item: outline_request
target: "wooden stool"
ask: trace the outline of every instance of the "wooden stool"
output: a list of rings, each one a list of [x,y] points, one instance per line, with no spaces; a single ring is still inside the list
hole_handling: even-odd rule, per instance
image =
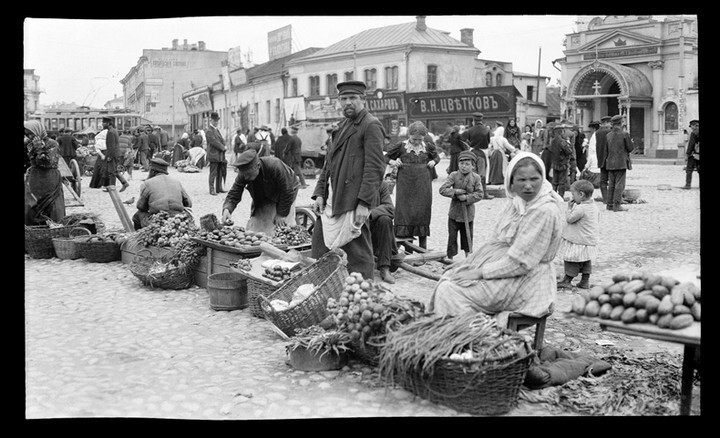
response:
[[[508,324],[507,328],[514,331],[519,331],[537,324],[534,339],[534,349],[538,350],[542,349],[546,320],[549,315],[549,313],[541,317],[532,317],[516,313],[510,313],[508,320]]]

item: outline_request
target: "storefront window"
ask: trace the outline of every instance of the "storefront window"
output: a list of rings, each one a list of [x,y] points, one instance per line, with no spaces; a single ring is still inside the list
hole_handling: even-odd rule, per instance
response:
[[[678,109],[675,103],[670,102],[665,106],[664,115],[664,121],[665,131],[674,131],[678,129]]]
[[[437,90],[437,65],[428,65],[427,70],[427,91],[433,91]]]

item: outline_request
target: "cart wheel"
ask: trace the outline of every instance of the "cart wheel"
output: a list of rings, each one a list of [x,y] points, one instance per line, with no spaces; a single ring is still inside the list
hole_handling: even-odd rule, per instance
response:
[[[314,227],[315,221],[315,213],[310,209],[305,207],[301,207],[296,209],[296,224],[304,228],[311,234]]]
[[[309,158],[308,158],[304,160],[303,164],[303,168],[306,169],[314,169],[315,167],[315,163],[313,159]]]
[[[81,196],[81,182],[82,174],[79,167],[78,162],[74,159],[70,159],[70,171],[73,177],[70,182],[73,190],[78,196]]]

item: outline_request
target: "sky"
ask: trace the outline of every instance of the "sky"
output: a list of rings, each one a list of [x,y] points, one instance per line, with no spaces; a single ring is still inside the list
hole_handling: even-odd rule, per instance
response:
[[[120,82],[137,63],[144,49],[159,49],[172,46],[173,38],[181,44],[186,39],[190,45],[204,40],[207,50],[222,51],[240,47],[243,52],[251,52],[255,65],[269,61],[267,33],[288,25],[292,25],[292,53],[312,47],[324,48],[367,29],[416,21],[413,15],[364,16],[214,16],[118,20],[110,19],[26,18],[23,24],[24,39],[23,60],[24,68],[33,69],[40,78],[40,105],[62,102],[101,107],[109,100],[123,95]],[[540,60],[540,74],[551,78],[552,85],[561,76],[551,62],[564,56],[562,43],[565,35],[575,31],[576,15],[428,15],[425,22],[429,28],[450,32],[451,37],[460,40],[460,29],[472,27],[474,44],[481,52],[479,58],[512,63],[515,72],[537,74]]]

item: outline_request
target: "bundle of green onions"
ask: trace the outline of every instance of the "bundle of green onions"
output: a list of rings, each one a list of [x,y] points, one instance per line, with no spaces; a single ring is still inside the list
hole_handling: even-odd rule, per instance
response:
[[[388,383],[392,384],[397,380],[401,382],[406,380],[410,373],[419,374],[426,378],[431,378],[436,364],[440,361],[449,360],[462,362],[471,367],[478,367],[488,362],[497,362],[516,355],[520,349],[525,347],[525,341],[523,337],[498,326],[495,319],[481,312],[470,312],[453,316],[439,316],[430,314],[401,327],[396,331],[388,333],[382,346],[378,367],[380,376]]]

